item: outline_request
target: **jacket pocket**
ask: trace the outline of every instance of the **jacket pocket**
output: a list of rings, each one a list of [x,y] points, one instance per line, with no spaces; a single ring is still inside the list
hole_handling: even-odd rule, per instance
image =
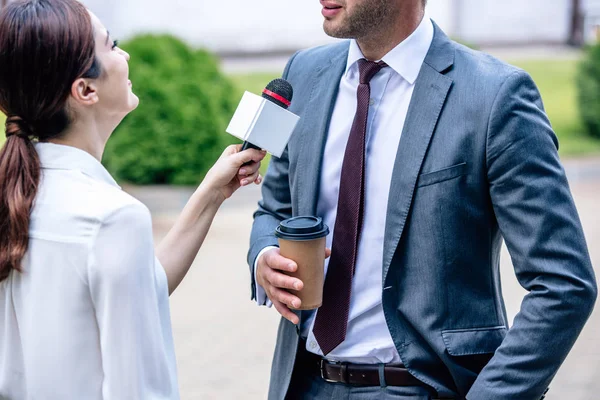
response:
[[[432,172],[426,173],[421,174],[418,179],[417,186],[419,187],[431,185],[458,177],[466,174],[467,170],[467,163],[463,162],[443,169]]]
[[[460,356],[480,354],[493,353],[501,344],[507,332],[507,328],[503,326],[498,326],[494,327],[489,327],[472,329],[446,330],[442,331],[442,337],[446,348],[449,354],[453,356]]]

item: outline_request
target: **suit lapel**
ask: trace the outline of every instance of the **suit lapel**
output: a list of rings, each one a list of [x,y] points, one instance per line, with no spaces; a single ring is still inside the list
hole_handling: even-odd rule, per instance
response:
[[[383,281],[385,282],[393,257],[403,232],[406,220],[410,210],[417,179],[440,114],[453,81],[442,73],[453,65],[454,51],[451,42],[443,32],[434,24],[435,32],[433,42],[417,79],[399,145],[393,170],[388,205],[385,233],[383,260]]]
[[[297,197],[299,201],[297,211],[299,215],[316,215],[320,178],[320,174],[324,148],[326,141],[329,124],[337,96],[341,77],[345,70],[348,51],[347,46],[345,51],[339,52],[332,57],[328,64],[318,67],[315,71],[309,100],[304,116],[303,126],[301,130],[302,134],[301,149],[298,162],[298,172]]]

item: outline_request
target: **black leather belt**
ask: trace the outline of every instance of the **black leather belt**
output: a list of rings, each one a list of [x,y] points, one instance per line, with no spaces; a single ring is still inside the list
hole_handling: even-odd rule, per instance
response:
[[[309,371],[320,376],[327,382],[340,383],[361,386],[381,386],[381,382],[379,372],[379,365],[375,364],[360,364],[333,362],[327,360],[317,355],[301,349],[298,356],[301,359],[297,360]],[[385,383],[388,386],[418,386],[426,388],[434,393],[433,389],[410,374],[406,368],[401,364],[387,364],[383,366],[384,371]]]
[[[372,386],[379,386],[381,382],[379,374],[379,365],[367,365],[343,363],[332,363],[322,359],[320,367],[320,374],[323,379],[329,382],[335,382],[353,385]],[[384,365],[384,371],[385,383],[389,386],[423,386],[423,383],[411,375],[403,365]]]

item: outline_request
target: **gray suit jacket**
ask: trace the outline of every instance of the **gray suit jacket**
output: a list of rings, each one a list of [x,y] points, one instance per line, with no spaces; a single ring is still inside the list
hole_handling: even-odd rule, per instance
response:
[[[383,258],[383,308],[390,333],[404,364],[414,376],[436,389],[440,395],[472,399],[540,399],[567,354],[592,310],[598,290],[580,222],[557,152],[557,141],[543,107],[538,90],[528,73],[453,42],[436,25],[433,43],[421,69],[408,112],[396,156],[388,205]],[[289,62],[283,75],[296,89],[291,110],[302,118],[282,158],[272,160],[262,188],[263,197],[255,214],[248,260],[251,267],[261,249],[278,243],[273,231],[281,220],[296,215],[315,215],[322,156],[332,109],[347,57],[348,41],[298,52]],[[271,377],[269,399],[284,399],[290,380],[298,344],[297,327],[283,319],[280,324]],[[501,293],[499,263],[502,238],[506,241],[520,284],[529,292],[510,330]],[[475,359],[486,354],[491,360],[483,369],[471,367]]]

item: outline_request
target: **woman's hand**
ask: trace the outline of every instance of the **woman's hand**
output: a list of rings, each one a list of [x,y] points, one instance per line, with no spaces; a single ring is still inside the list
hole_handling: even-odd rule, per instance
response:
[[[227,147],[221,156],[207,174],[201,186],[217,191],[223,196],[223,200],[228,199],[238,188],[254,183],[258,184],[263,180],[259,173],[260,162],[265,156],[267,152],[254,149],[249,149],[241,152],[241,145],[232,145]]]

